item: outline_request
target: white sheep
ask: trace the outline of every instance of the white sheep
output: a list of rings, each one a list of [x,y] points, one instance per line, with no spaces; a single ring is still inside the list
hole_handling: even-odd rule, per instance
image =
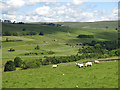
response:
[[[85,67],[92,66],[92,62],[87,62],[85,65]]]
[[[59,65],[52,65],[53,68],[55,68]]]
[[[78,65],[78,63],[74,63],[76,64],[77,67]]]
[[[78,66],[79,68],[83,67],[83,64],[75,63],[77,67]]]
[[[83,67],[85,65],[81,64],[78,63],[79,68]]]
[[[95,64],[99,64],[100,62],[97,60],[94,61]]]

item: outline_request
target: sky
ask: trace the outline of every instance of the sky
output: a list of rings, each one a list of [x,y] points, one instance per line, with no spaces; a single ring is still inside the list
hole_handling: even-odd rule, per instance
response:
[[[23,22],[89,22],[100,21],[104,21],[117,20],[118,18],[118,1],[120,0],[102,0],[104,1],[98,0],[0,0],[0,18],[4,20],[9,20],[18,22],[22,21]]]

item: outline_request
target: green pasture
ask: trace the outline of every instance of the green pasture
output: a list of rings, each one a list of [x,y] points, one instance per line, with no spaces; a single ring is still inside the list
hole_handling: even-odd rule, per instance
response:
[[[103,22],[59,22],[59,24],[63,24],[65,26],[61,27],[59,27],[44,25],[42,25],[39,23],[15,24],[7,24],[3,23],[2,25],[3,29],[3,32],[8,31],[13,33],[16,32],[19,34],[26,32],[33,31],[37,32],[37,35],[29,35],[23,36],[24,35],[16,36],[2,36],[2,65],[5,65],[6,62],[10,60],[14,60],[15,56],[21,57],[22,60],[34,60],[43,58],[44,60],[44,56],[66,56],[75,55],[78,53],[78,49],[82,47],[81,45],[77,46],[76,44],[91,42],[92,40],[99,41],[113,41],[117,40],[118,36],[118,32],[114,29],[117,28],[117,22],[113,21],[105,22],[107,21]],[[3,72],[2,83],[3,88],[117,88],[118,86],[118,62],[112,61],[108,62],[102,62],[99,64],[95,64],[94,63],[92,67],[84,68],[79,68],[75,66],[75,62],[66,63],[62,63],[56,68],[52,68],[52,65],[42,66],[39,68],[23,70],[18,70],[19,68],[18,69],[17,67],[17,71],[7,72]],[[95,37],[93,38],[77,38],[78,35],[92,35]],[[38,53],[38,55],[25,55],[25,53],[30,53],[28,52]],[[15,50],[14,52],[10,52],[7,50],[11,48],[14,48]],[[48,51],[52,51],[56,53],[54,54],[47,54]],[[35,48],[38,44],[40,48],[40,50],[35,50]],[[45,34],[42,36],[38,35],[41,31]],[[5,42],[7,37],[10,42]],[[81,63],[87,60],[80,60]],[[107,29],[104,27],[108,26],[109,28]],[[27,29],[24,32],[23,29]],[[43,53],[45,54],[40,54]]]
[[[102,62],[99,64],[93,64],[93,66],[91,67],[83,68],[79,68],[75,66],[75,62],[64,64],[58,64],[60,65],[56,68],[52,68],[52,65],[42,66],[40,68],[24,70],[20,70],[11,72],[3,72],[3,78],[2,82],[3,88],[39,88],[117,88],[118,86],[118,62],[112,61],[108,61],[110,62]]]

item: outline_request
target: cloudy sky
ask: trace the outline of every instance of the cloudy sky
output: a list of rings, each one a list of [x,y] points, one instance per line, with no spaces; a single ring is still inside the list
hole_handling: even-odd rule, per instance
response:
[[[67,21],[76,22],[92,22],[96,21],[113,20],[117,20],[118,18],[118,0],[103,0],[101,3],[101,0],[0,0],[0,19],[1,17],[4,21],[6,19],[14,21],[34,22],[69,22]]]

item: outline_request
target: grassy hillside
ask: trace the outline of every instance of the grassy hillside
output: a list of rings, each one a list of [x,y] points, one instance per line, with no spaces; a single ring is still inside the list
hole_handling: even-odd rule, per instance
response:
[[[74,61],[73,63],[63,64],[58,64],[60,65],[56,68],[52,68],[51,66],[53,65],[44,66],[40,68],[24,70],[20,71],[7,72],[3,73],[3,88],[39,88],[117,88],[118,86],[118,62],[112,61],[110,62],[103,62],[99,64],[93,64],[93,66],[91,67],[84,68],[80,68],[76,67]]]
[[[57,27],[58,26],[43,25],[40,23],[36,23],[14,24],[7,24],[3,23],[2,25],[3,29],[3,33],[8,32],[12,33],[16,33],[19,35],[17,36],[2,36],[2,65],[4,66],[7,61],[11,60],[13,61],[15,57],[19,57],[24,61],[33,61],[37,59],[38,60],[42,59],[43,60],[47,57],[52,57],[76,55],[78,54],[78,49],[83,47],[82,43],[89,43],[94,40],[95,41],[113,41],[117,40],[118,36],[117,30],[114,29],[117,28],[117,22],[113,21],[109,21],[111,22],[92,22],[94,23],[86,22],[59,22],[54,24],[62,24],[65,26],[61,26]],[[118,86],[117,81],[118,83],[118,62],[112,61],[110,62],[103,62],[99,64],[95,64],[94,63],[92,67],[84,68],[79,68],[75,66],[75,62],[64,63],[60,63],[58,67],[53,69],[51,65],[53,64],[44,66],[45,65],[40,65],[40,68],[23,70],[18,70],[21,68],[17,68],[17,71],[7,72],[3,72],[3,78],[2,82],[3,88],[86,88],[117,88]],[[80,38],[76,37],[79,35],[92,35],[95,37],[93,38]],[[33,33],[33,31],[37,33],[36,35],[23,35],[23,33],[28,33],[32,31]],[[9,49],[14,47],[15,51],[11,52],[10,53]],[[41,49],[37,50],[36,51],[35,47],[38,45]],[[25,54],[27,53],[38,53],[38,55],[33,54],[27,55]],[[87,61],[82,59],[79,62],[83,63],[83,61]],[[38,35],[41,31],[44,35]],[[53,54],[47,53],[51,51],[54,52]],[[86,44],[84,47],[87,47]],[[105,27],[107,26],[108,28]]]
[[[39,45],[40,47],[40,49],[48,51],[51,50],[55,52],[56,53],[51,56],[60,56],[77,54],[78,48],[82,47],[80,46],[75,46],[77,43],[90,42],[93,40],[98,41],[112,41],[117,40],[118,35],[117,34],[117,30],[113,29],[117,26],[117,22],[96,22],[92,23],[76,22],[65,22],[61,24],[65,25],[62,27],[58,27],[45,25],[37,24],[7,24],[3,23],[3,32],[7,31],[14,32],[22,33],[24,32],[33,31],[37,32],[38,35],[40,33],[38,32],[43,32],[45,34],[43,36],[37,35],[16,36],[4,36],[2,37],[2,41],[5,41],[7,37],[10,40],[15,40],[17,41],[7,42],[2,42],[2,47],[3,55],[2,54],[3,61],[3,65],[6,61],[7,60],[13,60],[14,57],[19,56],[23,58],[23,59],[36,58],[43,57],[47,55],[40,55],[34,56],[36,55],[30,56],[25,56],[24,54],[27,52],[33,51],[34,52],[39,52],[33,49],[36,47],[34,46]],[[93,38],[77,38],[77,37],[79,34],[92,35],[95,37]],[[9,50],[11,48],[15,48],[16,51],[14,52],[8,52],[8,48]],[[106,26],[110,27],[107,29],[104,27]],[[23,31],[23,29],[26,29],[26,31]],[[52,55],[48,55],[46,56],[50,56]],[[68,44],[70,45],[65,45]],[[87,27],[88,26],[90,27]],[[88,28],[85,28],[86,27]]]

